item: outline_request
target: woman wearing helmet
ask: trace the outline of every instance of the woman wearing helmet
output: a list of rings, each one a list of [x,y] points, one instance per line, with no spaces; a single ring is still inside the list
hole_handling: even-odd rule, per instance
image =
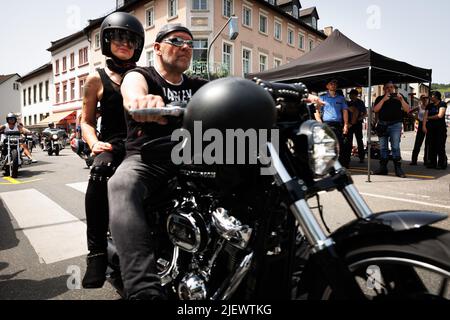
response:
[[[8,132],[13,131],[18,131],[22,134],[30,135],[33,134],[20,123],[18,121],[17,116],[13,113],[9,113],[6,118],[7,123],[0,127],[0,133]],[[23,150],[23,153],[29,158],[32,163],[37,163],[37,160],[33,159],[27,145],[24,143],[20,145]]]
[[[83,138],[88,144],[95,158],[91,172],[85,200],[88,245],[87,270],[82,283],[84,288],[100,288],[104,284],[107,265],[107,249],[108,213],[107,182],[123,159],[125,154],[124,144],[127,132],[120,86],[124,73],[135,68],[143,50],[144,40],[144,30],[142,25],[133,15],[123,12],[116,12],[105,18],[101,26],[101,46],[103,55],[107,57],[106,68],[98,70],[87,78],[84,91],[81,125]],[[100,141],[96,133],[96,107],[100,102],[100,112],[102,117]]]

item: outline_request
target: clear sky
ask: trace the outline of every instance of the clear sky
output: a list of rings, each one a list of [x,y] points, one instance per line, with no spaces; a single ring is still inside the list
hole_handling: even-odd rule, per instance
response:
[[[320,17],[319,28],[330,26],[337,28],[348,37],[362,46],[392,58],[404,61],[419,67],[433,69],[433,83],[450,83],[450,26],[449,22],[450,2],[441,0],[333,0],[302,0],[302,8],[316,6]]]
[[[320,16],[319,27],[333,26],[364,47],[396,59],[402,60],[417,66],[433,69],[433,82],[450,83],[450,32],[448,16],[450,9],[450,1],[430,0],[426,1],[416,0],[305,0],[301,1],[303,8],[316,6]],[[115,5],[115,0],[11,0],[3,3],[0,12],[0,38],[3,42],[1,46],[0,74],[18,73],[22,75],[50,61],[50,54],[46,49],[50,47],[50,42],[80,30],[86,25],[88,19],[94,19],[111,11]]]

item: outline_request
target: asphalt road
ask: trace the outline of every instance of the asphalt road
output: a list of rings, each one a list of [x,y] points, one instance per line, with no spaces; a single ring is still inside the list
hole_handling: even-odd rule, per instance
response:
[[[0,176],[0,300],[15,300],[19,299],[32,300],[50,299],[61,300],[112,300],[120,298],[108,283],[102,290],[82,290],[79,283],[85,270],[86,239],[85,234],[84,193],[87,184],[89,172],[82,160],[69,149],[64,149],[59,157],[51,157],[39,150],[32,153],[39,163],[21,167],[18,180],[6,180]],[[450,179],[449,170],[441,171],[426,169],[422,166],[412,167],[408,166],[414,137],[413,133],[407,133],[403,139],[402,148],[406,172],[409,178],[401,179],[394,176],[371,176],[372,183],[367,182],[367,164],[352,163],[351,171],[356,185],[374,212],[394,210],[415,209],[441,212],[450,214]],[[332,230],[336,229],[354,218],[343,197],[337,192],[321,195],[321,202],[324,207],[325,219]],[[450,231],[450,219],[437,225]],[[374,160],[372,165],[375,170],[378,163]]]

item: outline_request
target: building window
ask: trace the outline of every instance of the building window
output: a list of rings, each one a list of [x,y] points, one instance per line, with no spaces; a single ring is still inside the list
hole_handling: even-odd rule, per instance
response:
[[[317,20],[313,15],[312,20],[312,27],[317,30]]]
[[[252,9],[245,6],[243,6],[243,25],[248,27],[252,27]]]
[[[292,29],[288,29],[287,36],[287,43],[292,46],[294,46],[294,31]]]
[[[80,99],[82,99],[84,95],[84,89],[86,81],[86,80],[85,76],[84,78],[80,78],[79,81],[79,85]]]
[[[63,85],[63,102],[66,102],[67,100],[67,82],[64,82]]]
[[[275,39],[280,40],[281,42],[282,36],[282,24],[280,22],[276,21],[275,20],[274,27],[274,35]]]
[[[43,83],[39,83],[39,102],[43,102]]]
[[[63,73],[67,72],[67,58],[65,57],[64,56],[62,60],[63,66]]]
[[[230,74],[232,73],[232,45],[230,44],[224,43],[223,46],[222,62],[225,70]]]
[[[34,85],[33,88],[33,98],[34,98],[33,100],[35,105],[37,102],[37,85]]]
[[[28,89],[28,105],[31,105],[32,103],[31,96],[32,92],[32,88],[30,86]]]
[[[314,46],[314,41],[313,40],[309,40],[309,49],[310,51],[313,50]]]
[[[19,91],[19,84],[17,83],[13,83],[13,90],[15,91]]]
[[[233,0],[223,0],[223,16],[228,17],[228,18],[232,16],[233,12]]]
[[[100,33],[96,33],[94,37],[94,46],[95,50],[99,49],[101,48],[100,37]]]
[[[75,100],[75,80],[71,80],[70,83],[70,99],[71,101]]]
[[[267,24],[268,20],[267,16],[260,14],[259,17],[259,31],[264,34],[267,34]]]
[[[177,4],[177,0],[169,0],[168,3],[168,17],[171,18],[177,16],[178,7]]]
[[[251,51],[247,49],[243,49],[242,52],[242,58],[243,74],[244,78],[247,74],[251,73]]]
[[[274,67],[276,68],[281,66],[282,62],[282,60],[278,58],[274,58]]]
[[[267,70],[267,66],[268,56],[264,54],[260,54],[259,57],[259,71],[262,72],[266,70]]]
[[[151,8],[146,9],[146,14],[145,12],[146,20],[146,27],[153,27],[154,25],[154,7],[149,7]]]
[[[45,83],[45,91],[46,101],[49,101],[50,100],[49,93],[49,83],[48,79]]]
[[[37,115],[34,115],[34,125],[37,124]]]
[[[79,50],[79,66],[82,66],[87,64],[88,62],[88,47]]]
[[[59,75],[60,71],[59,73],[59,60],[58,58],[55,62],[55,75]]]
[[[208,1],[206,0],[193,0],[192,3],[192,9],[195,10],[206,10],[208,9],[207,5]]]
[[[298,46],[299,49],[304,50],[304,39],[305,39],[304,35],[300,34],[298,34],[299,41]]]
[[[153,66],[155,65],[154,56],[154,52],[155,51],[151,50],[146,53],[147,61],[147,66]]]
[[[75,53],[71,53],[70,56],[70,70],[74,70],[75,68]]]
[[[23,106],[26,106],[26,91],[27,93],[26,89],[23,89]]]

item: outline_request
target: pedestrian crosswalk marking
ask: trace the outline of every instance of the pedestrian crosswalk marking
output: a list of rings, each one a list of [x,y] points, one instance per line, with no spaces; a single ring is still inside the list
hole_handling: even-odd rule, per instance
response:
[[[71,188],[76,190],[85,194],[87,189],[88,183],[89,182],[80,182],[82,183],[67,184],[68,187],[72,187]]]
[[[28,189],[12,192],[0,193],[0,196],[3,201],[5,206],[17,222],[19,229],[23,230],[24,234],[28,239],[39,257],[41,263],[50,264],[85,255],[87,254],[86,225],[76,217],[69,213],[56,203],[41,193],[34,189]]]

